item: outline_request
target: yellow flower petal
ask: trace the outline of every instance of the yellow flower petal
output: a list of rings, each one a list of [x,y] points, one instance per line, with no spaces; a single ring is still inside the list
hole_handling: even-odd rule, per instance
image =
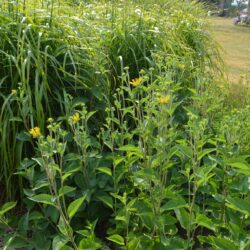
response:
[[[137,86],[141,84],[142,80],[142,78],[137,78],[133,79],[130,83],[132,85],[136,87]]]
[[[32,135],[33,138],[37,138],[41,136],[41,132],[39,127],[33,127],[35,128],[31,128],[29,131],[29,134]]]

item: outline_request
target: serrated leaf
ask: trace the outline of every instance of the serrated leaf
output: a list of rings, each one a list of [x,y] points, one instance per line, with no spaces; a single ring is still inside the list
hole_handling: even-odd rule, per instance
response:
[[[1,207],[0,212],[0,216],[4,215],[4,214],[16,206],[17,202],[8,202],[6,203]]]
[[[40,194],[38,195],[33,196],[31,197],[27,197],[31,200],[36,202],[50,205],[55,206],[56,206],[54,202],[54,198],[51,195],[47,194]]]
[[[109,237],[107,237],[108,240],[113,242],[119,245],[123,245],[121,246],[125,245],[124,240],[125,239],[121,236],[117,234],[113,235]]]
[[[85,194],[84,196],[77,199],[70,203],[70,204],[67,210],[67,213],[70,219],[74,216],[79,209],[82,204],[86,198],[87,195]]]

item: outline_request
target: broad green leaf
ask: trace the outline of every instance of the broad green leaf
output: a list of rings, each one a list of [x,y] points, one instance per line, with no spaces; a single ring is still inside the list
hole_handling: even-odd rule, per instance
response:
[[[103,195],[99,195],[98,194],[97,199],[101,201],[105,204],[112,209],[113,209],[113,200],[111,196],[104,194]]]
[[[210,236],[206,237],[202,236],[198,236],[198,237],[201,242],[205,242],[210,244],[218,249],[223,250],[236,250],[240,249],[234,244],[234,242],[228,239],[219,237],[220,236]]]
[[[0,209],[0,216],[1,216],[16,206],[17,202],[8,202],[4,204]]]
[[[72,247],[65,245],[59,250],[74,250]]]
[[[228,166],[229,164],[230,166],[238,168],[244,170],[250,170],[250,164],[248,164],[245,162],[228,162]]]
[[[128,250],[137,250],[141,249],[140,240],[140,238],[133,237],[132,240],[129,241],[128,246]]]
[[[32,158],[32,160],[34,160],[40,167],[44,167],[45,165],[45,163],[43,159],[41,158]]]
[[[64,235],[58,235],[53,239],[52,246],[52,250],[61,250],[63,246],[65,246],[67,244],[68,240]]]
[[[206,155],[216,150],[215,148],[211,149],[205,149],[201,151],[198,155],[198,160],[200,160]]]
[[[47,179],[43,180],[37,180],[37,181],[33,189],[31,190],[35,191],[40,189],[41,188],[46,187],[44,186],[49,186],[49,181],[48,183]]]
[[[67,210],[67,213],[70,219],[74,216],[79,209],[82,204],[86,198],[87,195],[85,194],[84,196],[77,199],[70,203],[70,204]]]
[[[150,229],[153,228],[153,227],[155,223],[155,217],[153,213],[154,212],[147,212],[139,214],[140,217],[143,223],[146,227]]]
[[[87,121],[98,111],[92,111],[88,113],[86,117],[86,121]]]
[[[101,248],[102,246],[101,244],[96,241],[96,239],[88,238],[84,239],[82,239],[79,244],[78,246],[78,250],[96,250]]]
[[[72,192],[77,188],[68,186],[64,186],[60,188],[59,191],[59,197],[60,197],[71,192]]]
[[[124,206],[126,204],[126,200],[127,200],[125,195],[121,196],[119,195],[114,193],[110,193],[114,198],[120,200],[123,204]]]
[[[192,158],[193,153],[191,148],[185,145],[183,145],[179,144],[177,147],[181,152],[182,153],[189,158]]]
[[[188,229],[190,226],[190,216],[188,212],[183,208],[179,208],[181,209],[176,209],[174,210],[177,218],[180,223],[182,227],[183,228],[187,230],[188,230]]]
[[[34,211],[30,213],[29,218],[30,221],[35,220],[37,220],[44,219],[44,215],[41,213],[37,211]]]
[[[161,211],[163,212],[169,210],[185,207],[187,206],[187,204],[185,200],[181,197],[176,197],[174,198],[169,201],[164,205],[161,207]]]
[[[250,164],[247,163],[242,161],[243,162],[225,162],[230,166],[236,168],[236,171],[239,173],[241,173],[247,176],[250,176]]]
[[[96,169],[103,173],[108,174],[106,175],[112,176],[112,172],[111,169],[110,169],[106,167],[99,167]]]
[[[30,244],[28,241],[16,235],[15,235],[11,237],[10,237],[6,243],[4,245],[3,250],[7,250],[12,249],[22,248],[26,249]]]
[[[133,155],[137,155],[139,157],[143,157],[143,155],[141,149],[133,145],[126,145],[119,148],[120,151],[127,151],[125,152],[130,153],[131,157]]]
[[[202,214],[198,214],[196,218],[196,223],[200,226],[206,227],[207,228],[213,231],[217,231],[215,230],[217,229],[214,222],[206,216]]]
[[[108,240],[113,242],[119,245],[125,245],[124,240],[125,239],[121,236],[117,234],[115,234],[109,237],[107,237]]]
[[[68,154],[64,156],[64,161],[72,161],[81,160],[81,156],[78,154],[72,153],[68,153]]]
[[[68,237],[68,231],[73,229],[69,228],[69,226],[67,226],[62,216],[60,216],[59,221],[57,226],[59,229],[59,230],[62,234],[63,235],[66,237]]]
[[[226,199],[226,206],[230,208],[241,212],[249,216],[250,216],[250,201],[248,201],[238,198],[230,198],[230,197]]]
[[[16,139],[23,142],[30,141],[30,137],[31,138],[29,134],[25,131],[23,131],[21,132],[16,135]]]
[[[38,195],[33,196],[31,197],[27,197],[31,200],[35,202],[46,204],[54,206],[56,206],[54,202],[54,198],[51,195],[47,194],[40,194]]]

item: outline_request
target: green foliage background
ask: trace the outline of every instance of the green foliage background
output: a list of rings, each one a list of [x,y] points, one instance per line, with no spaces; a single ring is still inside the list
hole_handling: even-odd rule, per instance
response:
[[[248,231],[250,210],[249,199],[249,106],[245,106],[240,110],[232,110],[227,99],[229,95],[227,85],[223,82],[222,65],[216,43],[212,41],[205,20],[202,5],[178,1],[96,1],[44,1],[38,3],[34,1],[15,2],[5,1],[1,3],[0,22],[0,67],[1,108],[0,117],[0,172],[2,201],[18,199],[22,216],[18,217],[8,212],[17,204],[11,201],[2,206],[0,212],[1,233],[4,237],[5,248],[46,249],[204,249],[210,247],[218,249],[248,249],[250,242]],[[32,139],[29,130],[35,127],[41,128],[41,136]],[[138,86],[132,83],[137,78]]]

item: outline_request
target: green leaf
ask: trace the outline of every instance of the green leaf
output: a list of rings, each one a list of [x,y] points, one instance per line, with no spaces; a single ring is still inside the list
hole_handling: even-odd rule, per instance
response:
[[[112,176],[112,172],[111,169],[110,169],[106,167],[100,167],[96,169],[103,173],[108,174],[106,175]]]
[[[190,218],[189,213],[183,208],[179,208],[181,209],[176,209],[174,210],[177,218],[180,223],[182,227],[183,228],[187,230],[189,229],[190,225]]]
[[[71,225],[67,225],[63,217],[61,216],[60,215],[59,222],[58,221],[57,226],[62,235],[65,235],[63,236],[67,237],[69,236],[69,232],[71,232],[72,234],[73,231],[71,227],[69,226]]]
[[[126,145],[122,146],[118,149],[121,151],[125,151],[129,153],[133,153],[130,155],[137,155],[137,156],[142,158],[143,156],[141,149],[133,145]]]
[[[238,250],[239,248],[231,241],[225,238],[222,238],[218,236],[210,236],[206,237],[202,236],[198,236],[198,237],[201,242],[205,242],[210,244],[218,249],[223,250]]]
[[[86,198],[87,195],[85,194],[84,196],[79,198],[75,200],[71,203],[70,204],[67,210],[67,213],[70,219],[74,216],[79,209],[82,204]]]
[[[62,247],[66,245],[68,241],[68,240],[65,236],[61,235],[56,235],[58,236],[54,237],[52,244],[52,250],[58,250],[62,249]]]
[[[245,170],[250,170],[250,165],[245,162],[228,162],[228,166],[229,164],[230,166]]]
[[[215,230],[217,229],[214,222],[206,216],[202,214],[198,214],[196,218],[196,223],[200,226],[206,227],[207,228],[213,231],[217,231]]]
[[[99,195],[98,194],[97,199],[101,201],[105,204],[112,209],[113,209],[113,200],[111,196],[104,194],[103,195]]]
[[[150,229],[153,228],[156,219],[153,213],[151,212],[143,212],[145,213],[140,213],[139,215],[143,223],[146,227]]]
[[[30,245],[28,241],[16,235],[15,235],[11,237],[10,237],[6,243],[4,245],[3,250],[14,249],[21,248],[25,248],[29,246]]]
[[[201,151],[198,155],[198,160],[200,160],[206,155],[216,150],[215,148],[211,149],[205,149]]]
[[[185,200],[181,197],[177,197],[175,198],[174,198],[169,201],[164,205],[161,208],[161,212],[163,212],[169,210],[185,207],[187,206],[187,204]]]
[[[0,212],[0,216],[1,216],[16,206],[17,202],[8,202],[6,203],[1,207]]]
[[[37,220],[44,219],[44,215],[41,213],[37,211],[34,211],[30,213],[29,219],[30,221],[35,220]]]
[[[236,168],[236,171],[245,175],[250,176],[250,164],[247,163],[243,161],[241,162],[227,162],[225,163],[232,167]]]
[[[125,239],[121,236],[117,234],[116,234],[114,235],[113,235],[109,237],[107,237],[107,239],[119,245],[123,245],[121,246],[125,245],[124,240]]]
[[[46,204],[54,206],[56,206],[54,202],[54,198],[51,195],[47,194],[40,194],[38,195],[33,196],[31,197],[27,197],[31,200],[35,202]]]
[[[44,167],[45,165],[44,159],[42,158],[32,158],[32,160],[34,160],[40,167]]]
[[[94,239],[89,238],[85,239],[82,239],[79,244],[78,246],[78,250],[94,250],[99,249],[103,246],[99,243],[95,241],[97,240]]]
[[[59,197],[60,197],[71,192],[72,192],[77,188],[68,186],[64,186],[60,188],[59,191]]]
[[[29,134],[25,131],[23,131],[21,132],[16,135],[16,139],[23,142],[30,141],[30,137],[31,138]]]
[[[87,121],[98,111],[92,111],[88,113],[86,117],[86,121]]]
[[[182,153],[189,158],[192,158],[193,153],[191,148],[185,145],[180,145],[180,144],[177,146],[178,148],[181,152]]]
[[[230,197],[226,199],[226,206],[230,208],[243,213],[249,216],[250,216],[250,202],[239,198],[230,198]]]

